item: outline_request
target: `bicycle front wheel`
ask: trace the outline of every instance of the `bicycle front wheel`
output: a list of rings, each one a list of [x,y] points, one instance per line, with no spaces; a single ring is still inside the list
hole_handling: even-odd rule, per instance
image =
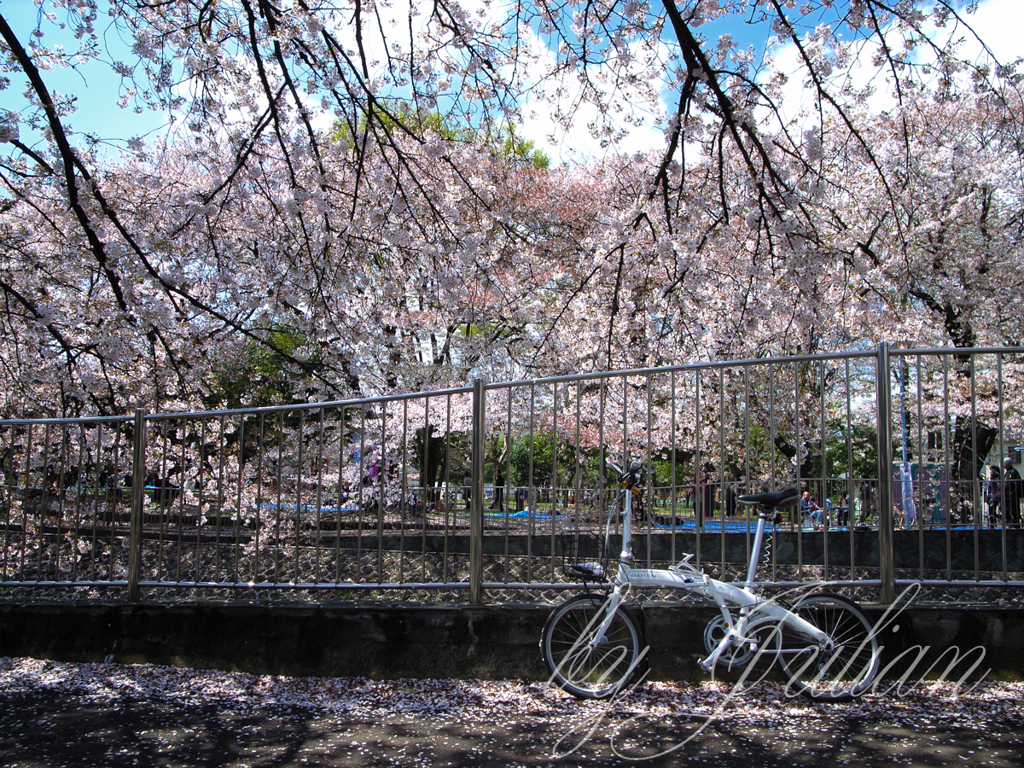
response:
[[[804,597],[790,610],[828,635],[828,642],[822,644],[797,631],[784,621],[780,627],[781,639],[780,662],[792,689],[814,699],[833,702],[847,701],[867,691],[879,673],[881,650],[871,624],[855,603],[837,595],[820,593]]]
[[[580,698],[600,699],[607,698],[624,689],[636,674],[640,656],[640,638],[636,625],[620,606],[606,632],[600,637],[596,637],[608,609],[606,601],[596,596],[580,596],[572,599],[555,609],[549,617],[544,629],[541,642],[544,659],[553,682],[566,691]]]

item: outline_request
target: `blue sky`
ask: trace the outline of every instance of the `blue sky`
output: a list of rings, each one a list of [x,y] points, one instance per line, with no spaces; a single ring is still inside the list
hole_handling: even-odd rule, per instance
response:
[[[52,91],[76,97],[77,112],[68,122],[76,132],[86,132],[115,145],[134,137],[157,134],[170,123],[167,115],[147,111],[141,114],[117,107],[121,80],[112,72],[105,54],[104,61],[94,61],[76,69],[56,69],[44,72],[45,81]],[[1004,61],[1012,60],[1022,51],[1017,38],[1024,20],[1024,3],[1019,0],[982,0],[977,14],[970,17],[984,39],[991,43],[998,57]],[[525,103],[523,134],[533,139],[556,160],[572,160],[586,153],[601,153],[600,147],[582,125],[563,132],[551,124],[549,108],[539,104],[533,113]],[[762,50],[771,33],[765,25],[749,25],[744,18],[733,18],[702,26],[697,30],[705,39],[712,40],[722,33],[730,33],[741,46],[753,45]],[[0,0],[0,11],[23,40],[27,40],[37,24],[39,8],[32,0]],[[661,129],[652,122],[630,129],[629,144],[631,149],[659,146],[662,139]],[[102,12],[96,27],[103,41],[120,57],[127,61],[131,60],[130,50]],[[21,95],[25,84],[12,78],[12,85],[0,94],[0,108],[14,110],[22,108],[25,103]],[[69,52],[75,51],[78,44],[69,33],[57,31],[53,25],[43,22],[44,44],[62,43]],[[583,114],[577,123],[585,123],[588,115]],[[476,0],[463,0],[471,6]],[[546,137],[557,133],[552,141]],[[783,51],[779,60],[785,60]]]
[[[112,72],[108,61],[98,62],[94,61],[77,69],[57,68],[42,73],[49,91],[75,97],[77,110],[74,116],[68,121],[75,131],[90,133],[104,140],[124,141],[133,136],[144,135],[161,129],[167,122],[167,116],[149,112],[135,114],[130,108],[122,109],[117,106],[121,79]],[[37,26],[39,7],[31,0],[0,0],[0,11],[24,44]],[[61,44],[70,53],[77,51],[79,44],[68,31],[61,32],[52,24],[44,20],[41,28],[44,32],[43,43],[47,45]],[[25,82],[12,78],[11,86],[0,94],[0,109],[20,110],[25,104],[23,96]],[[130,58],[130,51],[114,30],[108,28],[111,20],[101,15],[96,25],[101,37],[113,50],[121,52],[126,60]]]

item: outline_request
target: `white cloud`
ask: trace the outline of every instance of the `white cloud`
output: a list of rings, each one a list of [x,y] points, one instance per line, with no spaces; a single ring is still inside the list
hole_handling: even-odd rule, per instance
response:
[[[665,140],[662,122],[668,110],[658,92],[662,67],[656,62],[668,56],[663,44],[653,51],[634,45],[630,49],[633,60],[628,70],[638,78],[636,84],[624,85],[611,79],[608,68],[592,67],[588,73],[589,83],[595,90],[585,99],[578,71],[572,67],[552,76],[557,64],[556,56],[537,35],[530,32],[529,46],[534,69],[529,96],[521,105],[523,135],[529,137],[556,162],[576,163],[591,157],[602,157],[614,152],[635,153],[663,147]]]
[[[1024,4],[1019,0],[982,0],[974,13],[966,14],[966,4],[961,3],[958,8],[961,21],[951,18],[942,29],[929,23],[924,30],[932,42],[941,49],[955,43],[958,58],[978,64],[993,64],[992,55],[999,64],[1010,64],[1021,55],[1020,30],[1024,25]],[[800,128],[802,123],[815,124],[813,91],[805,87],[805,68],[795,45],[787,43],[775,50],[773,71],[784,73],[790,77],[781,102],[782,118]],[[854,90],[861,90],[870,87],[874,91],[869,101],[872,109],[879,112],[894,107],[896,103],[889,72],[875,63],[875,57],[879,50],[879,42],[873,38],[856,46],[853,63],[843,75]],[[936,60],[934,49],[928,46],[918,46],[911,59],[918,65],[932,64]],[[902,45],[900,35],[893,25],[885,33],[890,46]],[[761,117],[768,118],[766,111]]]
[[[1001,64],[1008,64],[1024,54],[1021,44],[1021,31],[1024,26],[1024,4],[1017,0],[985,0],[980,3],[976,13],[967,16],[966,20],[980,39],[984,41]],[[980,53],[980,48],[973,39],[967,45]]]
[[[523,134],[531,138],[556,161],[575,162],[589,156],[602,156],[613,151],[637,152],[664,147],[664,134],[650,108],[637,107],[641,121],[637,126],[620,119],[616,125],[625,131],[625,138],[615,146],[604,146],[589,128],[603,117],[590,101],[579,101],[579,83],[564,77],[544,88],[547,99],[537,92],[521,103]],[[952,41],[961,40],[957,54],[962,58],[980,63],[988,57],[978,39],[983,41],[1000,64],[1010,63],[1021,54],[1020,29],[1024,28],[1024,3],[1019,0],[981,0],[975,13],[966,14],[966,3],[961,3],[957,11],[968,26],[952,20],[942,29],[928,26],[929,37],[942,48]],[[782,114],[798,131],[817,123],[813,110],[813,94],[804,87],[804,67],[795,46],[790,43],[781,46],[773,52],[774,68],[790,76],[782,98]],[[871,40],[860,45],[848,70],[842,73],[850,87],[857,90],[874,89],[870,101],[873,109],[880,111],[892,107],[895,103],[887,73],[873,62],[879,43]],[[537,57],[535,80],[553,69],[556,55],[535,34],[530,42],[533,55]],[[557,105],[573,110],[573,121],[567,129],[555,117]],[[915,52],[916,63],[926,64],[935,58],[930,49],[922,47]],[[618,104],[632,100],[639,105],[646,100],[628,92],[618,96]],[[668,112],[662,99],[654,108],[662,116]],[[552,96],[557,88],[564,89],[561,98],[555,101]],[[889,34],[890,42],[898,42],[894,28]],[[609,100],[611,89],[601,92],[602,99]],[[646,75],[659,74],[653,67]]]

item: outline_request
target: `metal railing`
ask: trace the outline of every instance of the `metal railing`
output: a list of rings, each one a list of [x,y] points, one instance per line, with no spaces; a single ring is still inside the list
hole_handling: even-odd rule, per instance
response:
[[[686,552],[721,578],[742,578],[753,537],[750,509],[735,504],[736,495],[797,485],[823,507],[807,518],[795,512],[774,534],[761,577],[780,586],[818,578],[874,591],[888,603],[901,583],[912,580],[938,587],[1024,587],[1019,481],[992,484],[982,475],[1024,443],[1021,348],[898,350],[882,344],[873,350],[841,354],[724,362],[499,383],[400,396],[244,410],[102,418],[0,421],[0,589],[120,591],[133,601],[169,590],[178,596],[228,590],[354,590],[384,594],[413,591],[480,602],[492,595],[539,594],[569,586],[561,570],[563,550],[582,536],[602,536],[614,496],[614,477],[603,466],[640,459],[646,463],[646,511],[635,533],[635,556],[654,565],[676,561]]]

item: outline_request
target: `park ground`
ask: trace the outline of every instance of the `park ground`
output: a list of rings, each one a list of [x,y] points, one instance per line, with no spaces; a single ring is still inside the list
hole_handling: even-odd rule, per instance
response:
[[[984,682],[973,688],[931,682],[834,705],[788,697],[782,686],[766,682],[738,696],[726,682],[651,683],[612,703],[580,702],[544,684],[515,681],[415,680],[372,681],[360,678],[288,678],[139,665],[75,664],[24,659],[0,659],[0,764],[16,768],[79,766],[183,766],[295,768],[302,766],[667,766],[672,765],[763,766],[882,765],[947,766],[968,764],[1016,767],[1024,764],[1024,683]]]

